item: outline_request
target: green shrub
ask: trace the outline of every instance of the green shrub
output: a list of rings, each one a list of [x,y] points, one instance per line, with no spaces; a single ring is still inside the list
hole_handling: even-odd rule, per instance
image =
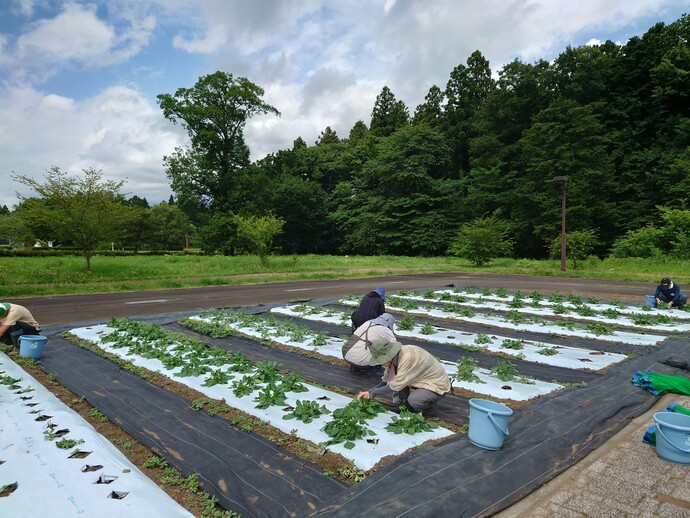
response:
[[[510,256],[512,252],[513,242],[509,235],[510,228],[507,222],[500,219],[500,210],[496,210],[489,216],[485,216],[464,224],[456,235],[449,248],[449,254],[469,260],[477,266],[482,266],[488,263],[494,258]]]

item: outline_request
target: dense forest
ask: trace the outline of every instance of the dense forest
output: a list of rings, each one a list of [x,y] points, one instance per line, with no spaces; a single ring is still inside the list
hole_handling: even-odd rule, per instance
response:
[[[431,85],[423,102],[412,111],[385,85],[374,103],[370,121],[357,121],[346,136],[326,127],[312,146],[299,136],[292,146],[251,163],[242,132],[247,119],[258,114],[279,114],[262,100],[263,90],[248,80],[220,72],[200,78],[194,87],[158,96],[165,118],[182,125],[190,134],[190,145],[164,158],[174,197],[167,203],[186,215],[195,229],[194,240],[206,250],[233,253],[237,248],[234,216],[257,217],[269,214],[285,222],[273,245],[283,253],[442,255],[463,225],[490,214],[508,223],[515,257],[544,258],[561,228],[561,184],[554,176],[567,176],[567,231],[589,231],[596,239],[595,253],[605,257],[619,238],[669,221],[669,210],[685,212],[690,208],[690,18],[686,15],[670,25],[658,24],[621,46],[610,41],[597,45],[565,48],[554,60],[530,63],[514,60],[495,73],[479,49],[451,71],[446,85]],[[121,237],[125,245],[146,242],[141,221]]]

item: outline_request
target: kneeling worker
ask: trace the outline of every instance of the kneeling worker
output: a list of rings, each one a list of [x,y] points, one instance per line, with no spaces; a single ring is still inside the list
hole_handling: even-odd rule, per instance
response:
[[[13,344],[12,338],[12,334],[19,332],[26,335],[38,335],[40,330],[40,326],[28,310],[21,305],[4,302],[0,304],[0,342],[6,344]]]
[[[436,404],[451,388],[449,376],[439,361],[423,348],[411,345],[403,345],[396,341],[390,341],[387,337],[373,341],[370,348],[372,356],[370,365],[382,364],[386,368],[382,378],[382,382],[368,391],[360,392],[356,398],[379,396],[392,393],[392,402],[408,408],[414,412],[422,412],[428,409],[434,409]]]
[[[350,338],[342,347],[342,354],[344,359],[350,364],[351,370],[358,371],[369,372],[370,374],[379,375],[383,374],[383,368],[379,365],[370,366],[371,353],[370,348],[371,343],[377,339],[382,338],[386,338],[390,341],[395,341],[394,326],[395,320],[393,316],[388,313],[383,313],[379,317],[369,320],[358,327]]]
[[[679,285],[673,283],[670,278],[664,278],[657,287],[654,295],[657,303],[657,308],[663,304],[666,304],[669,308],[673,307],[682,308],[686,303],[688,299],[687,295],[681,294]]]

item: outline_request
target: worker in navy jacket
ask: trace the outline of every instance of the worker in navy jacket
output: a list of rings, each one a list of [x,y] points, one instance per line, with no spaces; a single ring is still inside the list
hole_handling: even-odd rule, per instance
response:
[[[687,301],[688,296],[680,293],[680,285],[674,284],[670,278],[664,278],[656,289],[655,296],[658,307],[665,303],[669,308],[672,307],[682,308]]]
[[[368,293],[364,296],[357,309],[351,314],[352,326],[353,331],[360,327],[363,323],[381,316],[385,311],[385,289],[379,285],[372,291]]]

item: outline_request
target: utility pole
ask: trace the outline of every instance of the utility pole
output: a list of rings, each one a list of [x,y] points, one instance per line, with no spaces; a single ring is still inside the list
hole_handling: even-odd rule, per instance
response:
[[[561,237],[561,271],[566,271],[566,187],[568,176],[554,176],[553,181],[562,181],[562,206],[561,210],[562,214]]]

